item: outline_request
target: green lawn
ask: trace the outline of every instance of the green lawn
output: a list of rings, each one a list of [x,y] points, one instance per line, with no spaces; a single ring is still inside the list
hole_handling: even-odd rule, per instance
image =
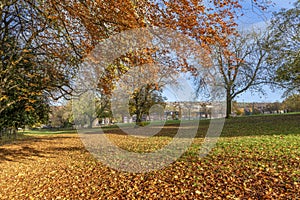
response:
[[[229,137],[248,136],[252,136],[259,135],[257,136],[268,135],[279,135],[296,134],[300,134],[300,113],[291,113],[293,114],[267,115],[260,115],[240,117],[226,119],[222,133],[220,137]],[[54,130],[43,129],[39,130],[33,130],[22,132],[25,134],[58,134],[75,133],[78,131],[69,129],[67,130]],[[163,135],[172,137],[176,132],[176,131],[168,129],[168,127],[179,126],[181,121],[174,120],[172,121],[166,121],[165,126],[167,131],[164,131]],[[204,137],[208,128],[210,120],[200,120],[199,127],[197,137]],[[118,125],[106,126],[101,129],[107,132],[120,132],[118,126],[123,127],[133,126],[133,124],[120,124]],[[183,122],[188,124],[188,121]],[[97,130],[97,128],[94,129]]]
[[[28,135],[45,135],[60,134],[73,134],[77,133],[76,130],[71,129],[63,130],[53,130],[45,129],[42,129],[38,130],[29,130],[22,132],[23,134]]]

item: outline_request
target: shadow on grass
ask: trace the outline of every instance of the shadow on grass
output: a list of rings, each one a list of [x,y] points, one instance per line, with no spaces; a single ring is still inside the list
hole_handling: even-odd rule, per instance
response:
[[[46,157],[44,156],[45,152],[43,151],[41,151],[31,147],[26,146],[19,149],[14,149],[0,148],[0,163],[4,161],[19,162],[20,162],[26,159],[26,160],[31,159],[34,157]]]
[[[33,134],[25,135],[25,137],[19,140],[15,141],[8,145],[0,146],[0,163],[7,161],[22,162],[29,159],[54,157],[61,153],[65,153],[76,152],[80,153],[87,152],[83,145],[78,146],[78,143],[67,143],[77,139],[73,134],[67,135],[60,134],[43,135],[43,136]],[[226,120],[221,136],[222,137],[238,137],[253,136],[276,135],[286,135],[291,134],[296,135],[300,135],[300,114],[293,115],[260,116],[252,117],[233,118]],[[173,137],[178,131],[179,123],[169,124],[162,129],[156,136],[159,137]],[[203,138],[207,131],[209,125],[209,121],[201,121],[199,124],[197,138]],[[104,129],[105,134],[111,134],[124,135],[126,134],[116,127],[111,129]],[[51,146],[51,142],[58,143],[66,139],[68,139],[66,146],[61,145]],[[97,129],[92,129],[92,133],[97,133]]]
[[[5,161],[16,162],[22,162],[25,160],[33,160],[39,158],[52,158],[56,156],[61,153],[67,153],[76,151],[85,152],[84,146],[78,146],[72,144],[65,147],[55,145],[57,141],[59,142],[66,139],[76,139],[75,137],[66,135],[59,135],[39,136],[39,137],[32,135],[25,135],[25,136],[18,139],[19,140],[12,141],[1,146],[0,147],[0,164]],[[54,145],[52,146],[51,145],[52,140]]]

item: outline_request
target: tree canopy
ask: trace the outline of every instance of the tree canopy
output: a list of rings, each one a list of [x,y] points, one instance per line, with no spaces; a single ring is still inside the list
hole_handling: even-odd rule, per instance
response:
[[[276,13],[269,28],[271,33],[272,42],[270,48],[269,62],[271,66],[277,68],[277,76],[275,80],[283,87],[285,88],[287,93],[296,92],[300,92],[300,1],[298,0],[291,9],[284,9]]]
[[[166,27],[186,35],[205,49],[212,44],[219,44],[226,47],[229,41],[229,35],[236,35],[236,25],[235,20],[238,15],[237,9],[241,8],[240,2],[231,0],[221,1],[192,1],[182,0],[174,1],[118,0],[114,1],[106,0],[85,1],[77,0],[64,0],[60,1],[54,0],[45,1],[41,0],[2,0],[0,4],[0,54],[1,58],[0,69],[0,104],[1,126],[12,126],[3,121],[9,120],[26,122],[25,118],[32,122],[44,120],[49,109],[45,106],[50,99],[70,98],[73,91],[73,78],[77,75],[79,66],[98,43],[112,36],[127,30],[144,27]],[[106,66],[98,86],[105,94],[109,94],[118,78],[129,70],[129,68],[137,64],[151,63],[160,55],[169,55],[167,51],[159,51],[145,47],[145,49],[136,49],[121,57],[112,65]],[[194,71],[194,68],[186,64],[186,59],[178,59],[168,63],[170,67],[180,71]],[[265,0],[258,1],[254,0],[253,4],[264,9],[266,5]],[[18,115],[24,116],[20,119]]]
[[[48,106],[49,98],[56,99],[70,95],[72,91],[71,80],[75,73],[75,68],[81,56],[79,52],[81,48],[73,43],[68,32],[67,28],[63,26],[63,21],[56,19],[53,15],[58,12],[49,8],[46,2],[42,1],[22,0],[5,0],[0,2],[0,54],[1,58],[0,67],[0,109],[1,123],[0,127],[12,126],[13,121],[14,126],[28,124],[46,120],[49,111]]]
[[[249,32],[240,32],[241,35],[232,37],[230,42],[227,47],[220,45],[211,45],[211,56],[213,64],[216,68],[211,68],[221,75],[221,83],[226,93],[226,103],[227,107],[226,112],[226,117],[230,117],[232,110],[232,100],[236,98],[239,95],[249,90],[259,92],[263,92],[260,85],[270,83],[274,73],[274,71],[269,66],[267,62],[269,36],[267,32],[263,33]],[[197,93],[202,92],[207,86],[207,82],[212,81],[208,75],[204,74],[195,77],[195,82],[197,86]]]

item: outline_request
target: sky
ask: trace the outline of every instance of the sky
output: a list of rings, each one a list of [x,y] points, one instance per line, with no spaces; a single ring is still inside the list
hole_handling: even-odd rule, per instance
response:
[[[244,7],[244,16],[242,17],[238,20],[239,28],[242,29],[254,29],[267,27],[267,24],[272,17],[272,13],[275,12],[280,11],[280,9],[284,8],[288,9],[293,7],[293,3],[297,1],[293,0],[274,0],[272,1],[276,4],[275,5],[270,7],[267,12],[262,12],[256,9],[253,9],[250,4],[250,1],[246,1],[242,4]],[[236,100],[242,102],[273,102],[278,101],[280,102],[284,100],[284,98],[282,98],[283,90],[277,89],[273,91],[268,87],[264,87],[265,91],[266,91],[266,95],[264,95],[256,93],[252,93],[249,91],[242,94],[237,97]]]
[[[276,12],[283,8],[291,8],[293,7],[293,3],[297,1],[295,0],[272,0],[273,4],[269,7],[267,11],[263,11],[256,9],[258,8],[253,8],[250,0],[244,0],[242,4],[243,8],[243,12],[244,16],[240,17],[238,21],[240,27],[246,27],[244,28],[250,27],[254,25],[260,24],[261,25],[271,19],[273,11],[274,12]]]
[[[284,8],[288,9],[293,7],[293,3],[297,0],[273,0],[274,5],[270,6],[268,10],[263,12],[251,6],[252,5],[250,0],[243,0],[242,4],[243,8],[243,16],[238,19],[238,23],[239,25],[238,29],[242,30],[261,29],[266,28],[268,23],[272,17],[272,12],[277,12]],[[243,93],[236,97],[237,102],[277,102],[275,101],[281,102],[285,99],[281,97],[283,96],[284,90],[278,89],[270,89],[269,86],[263,86],[265,93],[263,94],[258,92],[248,91]],[[179,81],[181,86],[173,88],[171,87],[164,89],[163,95],[167,97],[167,101],[189,101],[194,99],[194,95],[193,84],[191,81],[185,82]]]

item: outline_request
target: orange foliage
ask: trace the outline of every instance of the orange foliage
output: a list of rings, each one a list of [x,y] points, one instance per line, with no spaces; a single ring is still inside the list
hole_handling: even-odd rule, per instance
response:
[[[202,0],[177,0],[173,1],[167,0],[152,1],[140,0],[116,0],[112,1],[108,0],[88,0],[84,1],[76,0],[49,0],[48,11],[53,13],[48,17],[52,20],[60,19],[61,23],[69,30],[70,37],[74,40],[80,38],[80,48],[82,49],[83,59],[90,53],[97,44],[113,35],[129,30],[144,27],[163,27],[178,31],[196,42],[203,48],[209,50],[209,45],[216,44],[226,47],[230,41],[229,36],[237,34],[236,27],[237,10],[241,9],[240,0],[216,0],[205,2]],[[105,73],[106,77],[101,76],[101,87],[105,90],[111,90],[114,81],[123,73],[126,73],[118,63],[113,69],[108,68]],[[151,63],[155,59],[150,56],[156,55],[153,52],[149,55],[146,51],[146,56],[142,55],[143,49],[121,58],[122,61],[126,56],[130,60],[135,60],[134,64],[140,64]],[[179,71],[195,71],[194,67],[190,67],[182,58],[181,62],[169,67],[180,68]],[[264,4],[258,4],[262,1],[254,1],[254,4],[258,5],[262,8]]]

